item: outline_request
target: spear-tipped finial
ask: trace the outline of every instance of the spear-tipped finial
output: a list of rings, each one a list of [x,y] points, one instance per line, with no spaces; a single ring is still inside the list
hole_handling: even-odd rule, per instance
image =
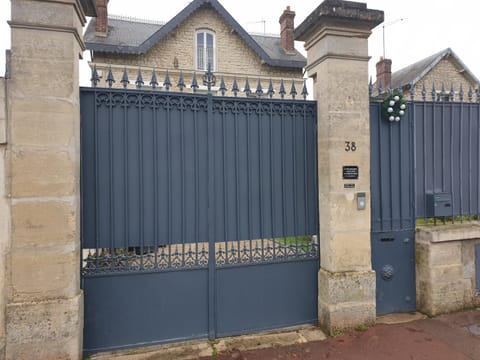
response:
[[[109,88],[112,88],[113,83],[115,83],[114,77],[113,75],[111,66],[110,65],[109,70],[106,81],[108,85]]]
[[[95,64],[92,71],[92,75],[90,80],[91,80],[92,87],[97,87],[97,85],[100,79],[97,71],[96,64]]]

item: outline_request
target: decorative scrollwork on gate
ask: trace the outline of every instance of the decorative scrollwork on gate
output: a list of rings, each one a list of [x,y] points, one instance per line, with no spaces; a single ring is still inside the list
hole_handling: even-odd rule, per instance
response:
[[[155,272],[172,270],[204,268],[208,267],[209,262],[208,243],[189,243],[157,246],[131,247],[127,249],[107,249],[109,248],[83,250],[82,275],[91,276],[110,273],[135,272]],[[316,236],[310,237],[292,238],[244,240],[215,243],[215,267],[221,267],[302,260],[315,259],[319,257],[319,242]]]

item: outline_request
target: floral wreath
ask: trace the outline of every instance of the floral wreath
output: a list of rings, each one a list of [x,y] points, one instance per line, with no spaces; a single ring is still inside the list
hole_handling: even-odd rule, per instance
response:
[[[405,115],[405,111],[407,106],[402,94],[399,92],[395,92],[390,94],[384,99],[383,104],[383,114],[386,119],[391,122],[399,122],[401,118]]]

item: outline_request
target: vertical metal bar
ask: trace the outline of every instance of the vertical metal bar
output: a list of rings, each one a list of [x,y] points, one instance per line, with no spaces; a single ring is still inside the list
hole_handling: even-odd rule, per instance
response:
[[[297,216],[297,197],[296,174],[297,174],[296,167],[297,165],[296,162],[296,113],[297,109],[295,103],[292,103],[292,112],[293,116],[292,121],[292,131],[291,133],[293,137],[292,146],[293,163],[292,161],[293,169],[293,192],[294,196],[293,217],[294,224],[293,225],[295,236],[295,255],[298,256],[298,239]]]
[[[310,217],[308,211],[308,202],[307,204],[308,198],[308,177],[307,146],[307,123],[308,119],[307,114],[307,105],[305,102],[303,105],[303,117],[302,121],[303,137],[302,141],[303,143],[304,171],[303,175],[304,179],[304,187],[303,196],[305,216],[304,221],[305,231],[305,235],[312,235],[312,246],[313,244],[313,234],[310,234]]]
[[[171,146],[172,148],[171,120],[171,108],[170,95],[165,93],[166,112],[167,132],[166,136],[167,140],[167,195],[168,199],[167,200],[168,205],[167,218],[167,237],[168,259],[168,268],[172,268],[172,250],[173,246],[172,237],[173,230],[172,201],[172,151]]]
[[[276,258],[275,229],[275,217],[274,213],[275,205],[274,207],[275,202],[274,195],[274,172],[273,168],[274,164],[273,157],[274,152],[273,149],[273,122],[274,104],[270,102],[269,123],[269,157],[270,165],[269,169],[270,183],[270,203],[271,225],[271,234],[273,247],[273,251],[272,256],[274,261]]]
[[[123,176],[124,178],[124,194],[125,198],[124,217],[124,223],[125,245],[127,254],[125,268],[128,272],[130,266],[129,261],[129,196],[129,189],[128,172],[129,166],[128,155],[129,143],[128,139],[129,135],[128,128],[128,116],[127,112],[128,104],[128,99],[126,91],[124,92],[123,105],[124,110],[123,115],[124,115],[123,122],[123,148],[124,170]]]
[[[185,267],[185,241],[186,233],[185,229],[186,225],[185,216],[185,207],[186,209],[185,200],[185,179],[186,175],[185,166],[185,134],[184,113],[184,109],[183,98],[180,98],[179,108],[180,110],[180,161],[181,183],[181,231],[182,253],[182,267]]]
[[[286,103],[282,102],[281,111],[281,167],[282,201],[282,234],[284,245],[284,252],[287,246],[286,229],[286,199],[285,178],[286,180],[285,163],[285,156],[286,158],[285,151],[286,153],[285,144],[285,104]]]
[[[154,269],[157,270],[158,268],[158,260],[159,238],[159,209],[158,211],[159,203],[159,175],[158,156],[159,152],[158,131],[157,106],[157,98],[154,93],[152,101],[153,121],[153,134],[154,162],[153,166],[154,178],[154,219]]]
[[[426,153],[427,149],[426,148],[426,101],[424,97],[423,102],[423,120],[422,118],[423,124],[422,122],[423,128],[423,135],[422,133],[423,139],[423,173],[424,177],[423,188],[424,210],[424,219],[426,225],[427,223],[427,205],[425,199],[425,197],[427,189],[427,167],[426,162],[427,164]]]
[[[378,200],[380,220],[380,227],[383,232],[385,229],[384,223],[385,223],[383,215],[383,196],[384,192],[382,180],[382,174],[383,170],[382,163],[382,134],[381,103],[376,103],[375,106],[378,112],[378,116],[376,117],[374,126],[378,127],[378,152],[377,150],[378,158],[378,164],[373,164],[378,167],[378,183],[379,185]]]
[[[198,129],[198,107],[192,107],[193,114],[194,128],[194,150],[195,148],[194,160],[195,176],[194,174],[195,188],[195,222],[194,226],[195,230],[195,254],[196,260],[195,262],[198,267],[199,264],[198,257],[199,229],[199,224],[200,226],[199,217],[199,170],[199,152]],[[194,103],[196,100],[194,98]]]
[[[441,105],[441,111],[442,115],[441,124],[441,135],[442,133],[441,140],[442,161],[441,163],[442,179],[442,191],[445,191],[445,104],[442,100]]]
[[[402,174],[404,169],[402,169],[403,162],[402,161],[404,150],[403,152],[402,132],[402,128],[405,127],[404,123],[407,119],[400,121],[399,126],[398,138],[399,140],[399,174]],[[399,214],[400,212],[399,221],[400,229],[404,228],[403,206],[403,189],[402,182],[400,179],[399,194]],[[408,127],[408,122],[407,124],[407,129]]]
[[[435,142],[436,138],[435,129],[436,118],[435,117],[436,103],[432,101],[432,118],[433,116],[432,123],[432,180],[433,184],[432,187],[432,191],[435,192],[436,191],[435,182],[436,176],[435,172],[436,166]],[[436,223],[437,219],[435,217],[434,219],[434,225],[436,225]]]
[[[182,217],[181,221],[182,241],[182,266],[185,267],[185,253],[186,221],[185,210],[186,206],[185,201],[185,179],[186,177],[185,164],[185,106],[181,101],[180,104],[180,169],[182,180],[181,200],[182,212],[181,210]]]
[[[459,130],[459,156],[460,178],[460,200],[459,198],[460,206],[460,222],[463,223],[463,168],[463,145],[462,147],[463,141],[463,98],[461,98],[460,107]]]
[[[441,100],[441,111],[442,115],[441,124],[441,149],[442,155],[441,160],[442,182],[442,192],[445,192],[446,174],[445,175],[446,162],[445,145],[446,141],[445,137],[446,133],[445,128],[445,102]],[[445,225],[445,217],[443,217],[443,222]]]
[[[208,178],[208,199],[209,203],[208,212],[209,253],[208,272],[208,338],[212,340],[216,337],[216,300],[215,293],[216,289],[215,285],[216,273],[216,261],[215,246],[216,236],[215,221],[216,187],[215,164],[215,132],[212,115],[212,93],[206,94],[208,103],[207,124],[208,129],[207,136],[208,159],[207,160],[208,164],[207,168],[210,175]]]
[[[225,127],[225,122],[227,117],[225,115],[226,110],[225,105],[225,101],[222,101],[221,113],[222,137],[222,156],[223,184],[222,188],[223,192],[223,221],[224,231],[225,253],[225,263],[227,264],[229,263],[228,244],[228,227],[227,220],[229,219],[228,214],[227,196],[228,192],[227,185],[228,177],[227,179],[226,162],[226,139],[227,137]],[[233,241],[232,244],[233,247]]]
[[[414,150],[409,152],[409,158],[411,166],[409,170],[410,176],[409,175],[410,187],[408,196],[409,200],[411,217],[411,221],[410,223],[414,230],[416,223],[416,202],[417,196],[416,179],[415,175],[417,166],[417,158],[416,154],[417,150],[416,137],[416,112],[415,110],[416,104],[414,100],[411,101],[412,109],[411,116],[409,116],[409,122],[410,120],[408,137],[410,148]]]
[[[454,118],[453,103],[450,103],[450,116],[451,114],[450,121],[450,176],[451,184],[452,206],[452,223],[455,223],[454,212],[455,212],[454,207],[455,200],[454,189],[453,180],[454,182],[453,160],[453,155],[454,133]]]
[[[477,135],[477,157],[476,161],[477,165],[477,222],[480,222],[480,104],[478,101],[477,104]]]
[[[239,151],[238,128],[238,121],[239,105],[238,101],[235,101],[234,106],[234,125],[235,147],[235,177],[236,181],[235,188],[235,193],[236,215],[236,230],[237,250],[238,262],[241,262],[241,257],[240,250],[241,246],[240,239],[240,229],[239,231],[240,223],[240,208],[239,203],[240,199],[239,192],[239,185],[240,187],[239,180]]]
[[[251,195],[252,197],[251,185],[252,179],[250,166],[251,166],[250,158],[251,154],[250,129],[250,125],[251,117],[250,119],[251,111],[250,103],[247,99],[246,104],[246,125],[247,147],[246,161],[247,173],[247,209],[248,239],[249,245],[250,261],[252,261],[252,233],[251,229],[252,225],[251,212],[251,206],[252,202]]]
[[[113,108],[112,93],[110,89],[109,94],[108,133],[108,137],[109,155],[108,159],[109,163],[109,202],[110,234],[110,241],[111,263],[111,270],[114,271],[115,267],[115,250],[114,241],[115,223],[114,210],[115,212],[114,203],[114,187],[113,164],[114,159],[113,142]]]
[[[469,203],[468,214],[469,222],[471,222],[472,212],[472,196],[471,198],[472,190],[472,155],[472,133],[471,129],[472,119],[472,111],[471,102],[469,102],[468,105],[468,131],[467,131],[469,139],[468,140],[468,161],[469,165],[468,186],[469,201],[467,202]]]
[[[258,139],[258,144],[259,148],[258,152],[259,158],[259,207],[260,233],[259,231],[261,242],[261,254],[262,262],[264,259],[264,242],[263,225],[264,221],[263,210],[263,168],[264,164],[263,159],[263,153],[262,132],[262,128],[261,124],[263,112],[262,101],[258,100],[258,107],[257,117],[258,123],[257,122]]]
[[[139,232],[140,242],[140,269],[143,270],[144,268],[144,195],[145,197],[143,183],[144,179],[143,166],[144,149],[143,142],[143,130],[142,107],[142,95],[138,93],[137,97],[138,115],[138,125],[137,125],[139,134],[138,135],[139,139],[138,140],[139,174],[138,174],[140,190],[139,209],[139,226],[140,234]]]
[[[95,187],[94,191],[95,197],[95,272],[99,272],[99,258],[100,254],[99,247],[99,226],[100,222],[99,217],[99,200],[98,196],[100,192],[99,189],[99,146],[98,129],[99,123],[98,116],[98,112],[97,97],[98,95],[96,90],[94,90],[95,100],[94,99],[95,105],[94,122],[93,126],[94,132],[94,147],[95,177]]]
[[[391,125],[390,123],[388,135],[389,143],[389,153],[388,151],[389,157],[389,177],[390,185],[389,194],[390,202],[389,206],[390,214],[390,227],[389,231],[394,229],[394,221],[393,216],[394,218],[393,207],[393,193],[394,189],[393,178],[393,153],[392,148],[393,130]]]

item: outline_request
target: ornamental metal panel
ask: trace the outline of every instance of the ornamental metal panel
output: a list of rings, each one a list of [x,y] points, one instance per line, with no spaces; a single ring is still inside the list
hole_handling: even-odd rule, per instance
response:
[[[317,320],[317,276],[319,264],[316,122],[316,102],[301,100],[214,97],[210,94],[164,92],[144,90],[86,88],[81,90],[81,111],[82,285],[85,292],[84,353],[189,339],[223,336],[312,322]]]

